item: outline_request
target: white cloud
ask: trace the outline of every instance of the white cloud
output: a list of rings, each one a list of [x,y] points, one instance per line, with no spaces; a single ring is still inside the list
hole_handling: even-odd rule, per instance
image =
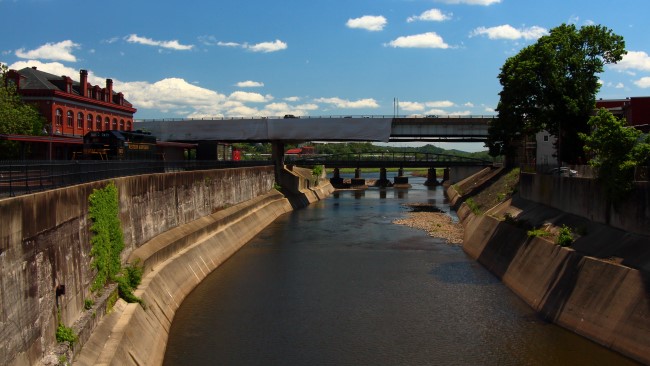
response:
[[[426,102],[425,104],[427,107],[434,108],[447,108],[455,106],[455,103],[454,103],[450,101],[434,101],[430,102]]]
[[[613,69],[621,71],[626,70],[630,70],[650,71],[650,56],[646,52],[640,51],[630,51],[625,55],[623,56],[622,60],[615,64],[608,65]]]
[[[466,103],[462,105],[469,108],[473,108],[474,106],[474,104],[470,102],[466,102]]]
[[[362,108],[378,108],[379,106],[375,100],[371,98],[362,99],[355,101],[346,100],[335,97],[330,98],[318,98],[314,101],[318,103],[323,103],[333,105],[334,107],[341,108],[357,109]]]
[[[164,112],[175,111],[182,108],[192,108],[197,111],[210,111],[223,104],[226,100],[225,95],[218,93],[214,91],[196,86],[180,78],[168,78],[152,83],[138,81],[134,82],[123,82],[115,81],[114,86],[115,90],[123,92],[126,98],[137,108],[158,109]]]
[[[650,88],[650,77],[644,77],[634,82],[634,84],[640,88]]]
[[[476,5],[489,6],[489,5],[501,3],[501,0],[438,0],[441,2],[449,4],[459,4]]]
[[[300,101],[301,98],[297,96],[294,96],[290,97],[284,98],[285,101],[291,102],[295,102]]]
[[[262,103],[272,101],[273,97],[269,95],[264,96],[264,95],[257,93],[245,92],[241,91],[237,91],[230,94],[228,98],[230,100],[242,102]]]
[[[59,61],[77,62],[76,58],[72,53],[72,51],[80,47],[80,45],[69,40],[56,43],[47,43],[33,50],[27,51],[23,48],[16,50],[15,55],[20,58],[27,59],[39,59]]]
[[[400,100],[399,105],[400,110],[409,111],[413,111],[413,112],[417,111],[421,111],[425,109],[425,107],[422,103],[416,102],[401,101]]]
[[[382,16],[376,16],[366,15],[359,18],[347,19],[346,26],[350,28],[357,29],[364,29],[370,31],[380,31],[384,28],[387,23],[387,19]]]
[[[451,19],[452,14],[444,14],[441,10],[437,9],[431,9],[424,12],[418,16],[414,16],[407,18],[407,22],[422,21],[443,21]]]
[[[517,29],[508,24],[488,28],[484,27],[479,27],[475,29],[470,33],[470,37],[485,35],[490,39],[499,39],[518,40],[516,39],[534,40],[539,38],[548,33],[547,29],[537,26]]]
[[[244,81],[236,83],[235,86],[243,88],[248,88],[261,87],[265,86],[263,82],[259,82],[248,80],[246,81]]]
[[[220,41],[216,43],[218,46],[227,47],[238,47],[242,46],[241,44],[234,42],[224,42]]]
[[[390,46],[396,48],[438,48],[445,49],[450,48],[439,35],[434,32],[429,32],[410,36],[401,36],[385,45]]]
[[[190,50],[194,48],[194,45],[184,45],[180,44],[177,40],[167,41],[157,41],[150,38],[141,37],[136,34],[132,34],[124,38],[127,42],[139,44],[159,47],[167,49],[178,50]]]
[[[253,45],[245,45],[244,47],[254,52],[258,52],[267,53],[274,52],[286,49],[288,47],[286,43],[279,40],[275,40],[274,42],[264,42]]]

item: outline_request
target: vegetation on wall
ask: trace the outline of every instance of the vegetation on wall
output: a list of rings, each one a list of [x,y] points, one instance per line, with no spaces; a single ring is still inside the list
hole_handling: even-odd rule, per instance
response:
[[[96,190],[89,196],[89,215],[93,222],[91,228],[93,235],[91,239],[91,267],[97,271],[91,287],[92,292],[100,290],[110,282],[116,282],[118,286],[118,291],[121,297],[128,302],[142,302],[133,293],[133,289],[137,287],[142,277],[142,269],[138,262],[123,269],[121,263],[121,253],[124,248],[123,234],[119,217],[119,198],[117,188],[112,182],[102,189]]]

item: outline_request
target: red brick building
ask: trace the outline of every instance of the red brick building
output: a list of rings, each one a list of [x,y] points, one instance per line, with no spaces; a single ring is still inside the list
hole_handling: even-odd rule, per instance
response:
[[[118,130],[131,131],[133,127],[133,116],[136,110],[124,97],[122,93],[116,93],[113,89],[113,83],[111,79],[106,79],[106,86],[102,87],[88,83],[88,72],[80,69],[79,82],[67,76],[59,76],[41,71],[33,67],[19,70],[11,70],[8,74],[8,79],[15,84],[24,102],[36,105],[40,113],[47,121],[47,134],[63,136],[82,136],[91,131],[110,130]]]
[[[632,98],[620,99],[600,99],[596,101],[596,106],[598,109],[603,108],[608,109],[611,113],[620,118],[625,118],[629,126],[633,126],[645,132],[649,132],[650,128],[650,97],[630,97]]]

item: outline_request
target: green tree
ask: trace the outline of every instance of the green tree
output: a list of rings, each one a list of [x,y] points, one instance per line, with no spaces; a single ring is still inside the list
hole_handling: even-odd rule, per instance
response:
[[[35,107],[22,101],[13,82],[7,78],[8,69],[6,65],[0,63],[0,134],[10,134],[41,135],[43,128],[44,120]],[[11,141],[0,141],[0,157],[5,159],[16,158],[19,156],[19,152],[18,143]]]
[[[549,34],[540,38],[536,43],[525,48],[505,62],[498,77],[502,88],[497,109],[498,115],[489,128],[488,147],[492,156],[504,155],[511,159],[515,152],[517,142],[524,136],[545,130],[558,137],[558,160],[575,162],[585,156],[578,134],[588,132],[587,122],[592,114],[595,103],[595,97],[600,87],[597,74],[604,71],[604,65],[620,61],[626,52],[623,38],[605,27],[598,25],[585,26],[578,29],[573,25],[563,24],[550,30]]]
[[[650,158],[650,136],[645,136],[637,129],[629,127],[624,119],[618,119],[605,109],[600,109],[597,114],[590,119],[588,124],[592,131],[589,135],[581,132],[580,137],[585,143],[584,147],[586,152],[592,156],[589,162],[591,166],[596,167],[598,174],[598,179],[602,181],[609,198],[615,200],[621,198],[633,188],[634,167],[647,163]]]

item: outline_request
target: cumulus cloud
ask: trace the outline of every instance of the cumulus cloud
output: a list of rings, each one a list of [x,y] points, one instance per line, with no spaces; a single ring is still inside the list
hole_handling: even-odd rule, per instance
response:
[[[407,22],[422,21],[438,21],[438,22],[447,20],[451,19],[452,14],[444,14],[441,10],[437,9],[431,9],[424,12],[418,16],[412,16],[407,18]]]
[[[273,97],[269,95],[264,96],[264,95],[257,93],[246,92],[240,91],[232,92],[228,98],[235,101],[243,102],[262,103],[272,101]]]
[[[244,81],[236,83],[235,86],[245,88],[264,87],[264,83],[263,82],[259,82],[248,80],[246,81]]]
[[[489,5],[501,3],[501,0],[438,0],[441,2],[449,4],[459,4],[476,5],[489,6]]]
[[[152,38],[141,37],[136,34],[132,34],[124,38],[129,43],[133,43],[164,48],[166,49],[179,50],[190,50],[194,48],[194,45],[184,45],[180,44],[177,40],[165,41],[159,41],[151,39]]]
[[[425,106],[422,103],[416,102],[400,101],[399,103],[399,107],[401,110],[413,112],[425,110]]]
[[[446,100],[444,101],[435,101],[427,102],[424,104],[428,107],[433,108],[447,108],[455,106],[455,103]]]
[[[382,16],[378,16],[366,15],[361,17],[348,19],[345,25],[349,28],[358,29],[364,29],[370,31],[381,31],[385,27],[387,23],[387,19]]]
[[[634,82],[635,85],[640,88],[650,88],[650,77],[642,77],[642,78]]]
[[[490,39],[500,39],[515,40],[520,39],[531,40],[535,40],[549,33],[546,29],[538,26],[527,27],[517,29],[507,24],[498,26],[486,28],[487,27],[479,27],[475,29],[470,33],[470,37],[477,36],[486,36]]]
[[[247,45],[244,47],[254,52],[258,52],[267,53],[274,52],[282,50],[289,48],[286,43],[279,40],[276,40],[272,42],[264,42],[252,45]]]
[[[286,101],[291,102],[295,102],[300,101],[301,98],[297,96],[293,96],[289,97],[283,99]]]
[[[220,41],[216,43],[218,46],[225,47],[238,47],[242,46],[241,44],[234,42],[224,42]]]
[[[650,56],[646,52],[640,51],[628,51],[627,54],[623,56],[622,60],[615,64],[610,65],[611,68],[620,71],[629,70],[650,71]]]
[[[318,98],[314,100],[315,102],[328,104],[338,108],[360,109],[361,108],[378,108],[379,106],[375,99],[370,98],[362,99],[355,101],[346,100],[336,97],[330,98]]]
[[[401,36],[385,45],[390,46],[396,48],[438,48],[445,49],[450,48],[439,35],[434,32],[429,32],[421,34],[408,36]]]
[[[27,51],[23,48],[16,50],[15,55],[20,58],[25,59],[37,59],[59,61],[75,62],[77,61],[76,57],[72,54],[73,50],[80,48],[80,45],[70,40],[67,40],[56,43],[47,43],[33,50],[29,50]]]

